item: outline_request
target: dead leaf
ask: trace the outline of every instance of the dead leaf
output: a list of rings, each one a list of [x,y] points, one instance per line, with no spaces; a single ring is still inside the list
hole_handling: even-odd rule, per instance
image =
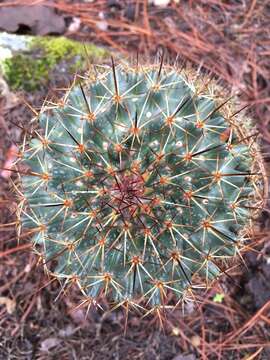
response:
[[[5,169],[0,172],[0,176],[5,179],[7,179],[13,173],[8,169],[12,169],[14,162],[17,158],[18,152],[17,146],[13,144],[9,149],[7,152],[6,156],[6,160],[3,167]]]
[[[6,307],[7,312],[8,314],[12,314],[14,311],[16,307],[16,303],[15,300],[13,300],[7,297],[0,297],[0,305],[5,305]]]
[[[9,90],[9,88],[5,80],[0,76],[0,100],[3,100],[5,110],[11,109],[19,103],[19,100],[17,96]]]

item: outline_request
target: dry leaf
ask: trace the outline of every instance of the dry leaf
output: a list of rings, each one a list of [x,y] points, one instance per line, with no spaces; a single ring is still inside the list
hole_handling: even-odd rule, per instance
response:
[[[7,312],[8,314],[12,314],[14,311],[16,307],[16,303],[15,300],[13,300],[7,297],[0,297],[0,305],[5,305],[6,307]]]
[[[8,169],[12,169],[14,162],[17,158],[18,150],[16,146],[16,145],[13,144],[9,149],[7,152],[6,156],[6,160],[3,167],[5,169],[0,172],[0,176],[5,179],[7,179],[13,173]]]

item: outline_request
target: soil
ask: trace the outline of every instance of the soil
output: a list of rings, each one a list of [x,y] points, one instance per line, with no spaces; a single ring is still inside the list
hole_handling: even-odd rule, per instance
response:
[[[196,303],[185,306],[185,315],[179,310],[167,313],[162,324],[153,316],[143,318],[134,312],[129,313],[127,329],[125,311],[120,309],[112,313],[98,309],[78,306],[81,301],[79,293],[74,289],[70,289],[68,296],[63,296],[60,284],[49,279],[38,264],[38,260],[29,248],[29,239],[25,238],[18,243],[14,226],[0,228],[0,360],[13,359],[61,359],[99,360],[108,359],[213,360],[270,359],[269,333],[270,329],[270,245],[269,241],[270,215],[267,207],[261,217],[256,234],[239,264],[208,291],[199,293]],[[139,1],[125,2],[101,0],[95,6],[91,2],[53,1],[58,13],[65,18],[66,24],[71,22],[73,17],[82,16],[79,30],[72,34],[74,38],[94,40],[97,44],[108,45],[117,51],[131,51],[135,55],[138,48],[141,54],[154,54],[160,45],[166,47],[172,56],[179,50],[185,50],[185,57],[198,65],[199,54],[204,61],[211,59],[211,45],[216,44],[217,52],[211,61],[217,56],[224,55],[213,71],[229,87],[244,89],[243,104],[249,103],[262,136],[262,145],[265,161],[269,161],[269,106],[270,87],[267,75],[270,64],[261,53],[267,52],[265,41],[267,2],[261,1],[245,2],[245,9],[240,8],[239,2],[199,1],[195,7],[194,1],[185,1],[181,15],[175,5],[164,8],[146,7]],[[49,89],[51,94],[55,94],[55,87],[64,87],[70,80],[57,75],[47,88],[33,94],[16,94],[18,103],[8,104],[8,97],[0,98],[0,167],[4,166],[12,144],[20,142],[25,132],[31,132],[31,111],[22,99],[35,108],[39,108]],[[7,224],[15,221],[16,199],[10,178],[0,180],[0,224]],[[181,39],[164,40],[165,20],[173,27],[182,16],[186,19],[176,31],[181,33]],[[100,10],[106,22],[118,21],[117,29],[111,25],[105,32],[95,26]],[[245,60],[252,70],[235,77],[243,64]],[[183,35],[199,37],[189,47]],[[141,26],[140,17],[145,25],[145,33],[129,26]],[[213,301],[217,293],[226,294],[221,302]],[[209,31],[202,40],[196,31]],[[250,51],[248,36],[253,37],[253,47]],[[10,177],[16,184],[16,173]],[[151,30],[153,35],[146,34]],[[212,17],[212,22],[207,21]]]

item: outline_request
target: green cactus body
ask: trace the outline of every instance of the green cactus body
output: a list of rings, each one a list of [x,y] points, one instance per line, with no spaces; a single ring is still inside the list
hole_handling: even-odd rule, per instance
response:
[[[90,299],[95,299],[104,294],[116,304],[145,302],[151,308],[165,304],[168,291],[181,300],[194,285],[194,278],[200,278],[200,284],[205,284],[222,273],[227,260],[239,251],[251,217],[250,203],[256,201],[255,190],[261,186],[261,177],[253,174],[254,162],[251,148],[238,133],[229,116],[225,115],[219,100],[208,92],[199,92],[198,84],[171,67],[128,67],[124,65],[113,66],[96,76],[95,80],[74,84],[59,104],[45,106],[38,116],[40,130],[24,149],[21,161],[30,169],[29,174],[22,176],[22,190],[24,197],[21,215],[22,227],[33,234],[34,247],[46,265],[52,260],[57,260],[57,264],[51,272],[66,285],[73,282],[78,284],[84,296]]]

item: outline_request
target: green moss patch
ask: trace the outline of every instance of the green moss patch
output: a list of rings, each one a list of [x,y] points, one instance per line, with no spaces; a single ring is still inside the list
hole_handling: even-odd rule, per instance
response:
[[[107,51],[92,44],[85,44],[63,37],[36,37],[31,41],[28,50],[20,53],[16,53],[10,58],[4,60],[3,64],[4,74],[11,89],[16,90],[34,91],[39,89],[47,83],[52,72],[59,65],[61,65],[61,71],[69,73],[74,73],[77,69],[82,70],[86,69],[87,57],[95,61],[103,59],[108,55]]]

